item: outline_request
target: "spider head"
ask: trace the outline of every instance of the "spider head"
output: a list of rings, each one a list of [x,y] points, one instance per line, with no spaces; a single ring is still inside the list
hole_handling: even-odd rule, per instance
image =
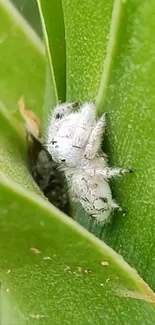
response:
[[[65,103],[56,105],[56,107],[54,108],[50,117],[49,123],[48,138],[53,139],[54,137],[57,133],[62,123],[69,114],[73,112],[73,109],[77,107],[78,105],[77,101],[72,103]]]
[[[61,120],[73,111],[71,110],[75,108],[78,106],[78,103],[63,103],[65,104],[58,105],[55,107],[52,113],[52,114],[53,123],[55,119],[55,122],[59,122]]]
[[[78,105],[77,101],[72,103],[68,103],[58,104],[53,110],[51,118],[51,124],[52,126],[57,125],[59,125],[63,118],[64,118],[72,112],[72,109],[76,108]]]
[[[51,131],[52,129],[54,133],[57,132],[62,122],[73,110],[75,108],[78,106],[78,103],[74,102],[75,103],[67,103],[59,104],[53,109],[52,114],[50,120]]]

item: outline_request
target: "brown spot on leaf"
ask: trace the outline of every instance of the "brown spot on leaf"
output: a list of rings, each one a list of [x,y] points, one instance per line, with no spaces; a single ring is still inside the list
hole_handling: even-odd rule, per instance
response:
[[[20,112],[26,123],[26,126],[29,131],[36,137],[40,138],[41,136],[41,123],[39,119],[35,113],[26,108],[25,104],[24,99],[25,98],[21,97],[18,102],[18,107],[19,105]]]

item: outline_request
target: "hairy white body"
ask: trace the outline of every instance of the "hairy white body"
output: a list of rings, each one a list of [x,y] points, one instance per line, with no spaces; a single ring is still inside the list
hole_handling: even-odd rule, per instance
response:
[[[101,150],[102,136],[105,130],[106,120],[106,112],[100,119],[96,119],[96,111],[95,104],[91,103],[86,103],[80,108],[78,112],[73,112],[72,108],[76,107],[76,103],[66,103],[61,105],[57,105],[53,111],[50,120],[47,137],[47,148],[53,159],[55,161],[59,164],[60,169],[64,172],[74,199],[80,202],[86,213],[102,222],[108,220],[111,213],[114,209],[122,210],[116,202],[112,198],[111,190],[108,181],[110,178],[131,172],[131,169],[108,168],[106,156]]]

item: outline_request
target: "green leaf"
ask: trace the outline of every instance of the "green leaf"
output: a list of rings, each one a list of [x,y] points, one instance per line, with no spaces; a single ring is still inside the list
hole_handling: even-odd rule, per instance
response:
[[[0,151],[0,162],[1,176],[6,178],[6,176],[20,184],[28,190],[40,195],[43,196],[43,195],[32,178],[28,170],[27,161],[25,131],[22,125],[18,123],[14,117],[17,116],[21,120],[17,103],[21,94],[25,97],[27,105],[40,116],[41,116],[41,113],[44,94],[45,72],[45,65],[44,48],[43,44],[23,18],[16,10],[11,3],[7,1],[0,1],[1,45],[1,51],[0,68],[1,72],[0,89],[0,140],[1,144]]]
[[[111,23],[110,22],[113,1],[72,1],[63,1],[66,35],[67,65],[67,100],[93,100],[97,94],[98,115],[104,110],[109,111],[108,125],[107,129],[108,133],[103,149],[108,152],[111,166],[130,167],[134,168],[134,174],[112,182],[113,195],[120,204],[127,209],[127,215],[123,217],[119,215],[114,216],[111,223],[102,227],[97,225],[81,212],[77,219],[88,229],[103,239],[126,259],[130,264],[136,268],[142,277],[155,289],[155,278],[154,274],[155,262],[155,226],[154,213],[155,207],[154,200],[155,192],[154,188],[155,178],[154,167],[155,163],[154,154],[154,123],[155,113],[154,109],[155,97],[154,93],[155,81],[155,44],[154,40],[155,24],[154,18],[155,12],[155,4],[153,0],[145,2],[130,0],[132,1],[115,0]],[[102,63],[104,62],[104,70],[101,80]],[[109,33],[109,39],[107,45],[107,37]],[[99,91],[97,90],[102,79]]]
[[[139,277],[136,272],[132,269],[111,249],[63,214],[40,198],[35,197],[11,181],[1,181],[0,214],[0,271],[2,283],[1,293],[3,300],[1,311],[2,324],[6,324],[6,318],[9,324],[32,324],[36,318],[36,324],[68,324],[73,323],[78,325],[103,323],[107,325],[120,324],[133,325],[153,325],[155,321],[155,313],[149,301],[154,301],[154,295],[151,291]],[[8,321],[8,310],[11,311],[11,317]],[[109,265],[102,265],[104,260]]]
[[[66,44],[66,56],[67,82],[66,80],[67,88],[67,101],[78,100],[94,100],[97,94],[100,83],[101,75],[102,77],[103,64],[106,54],[106,50],[109,34],[110,23],[113,5],[113,0],[108,1],[102,0],[103,1],[95,0],[86,1],[80,0],[62,0],[65,26]]]
[[[39,13],[37,4],[36,0],[31,0],[31,5],[29,1],[21,0],[12,0],[12,1],[15,6],[19,11],[27,20],[35,31],[42,37],[42,30]]]
[[[25,160],[25,143],[19,126],[1,104],[0,139],[2,143],[0,160],[2,173],[0,189],[0,257],[1,305],[0,323],[5,324],[41,324],[97,324],[155,325],[154,303],[155,299],[154,294],[137,274],[116,252],[59,211],[42,198],[36,195],[37,191],[28,172]],[[154,22],[150,19],[147,23],[148,33],[146,29],[145,19],[150,18],[149,11],[153,13],[153,0],[150,0],[150,10],[148,4],[142,4],[140,0],[127,2],[116,0],[112,16],[113,1],[91,0],[87,2],[65,0],[63,4],[65,27],[67,58],[67,100],[92,100],[97,96],[98,110],[100,115],[102,108],[102,102],[110,112],[108,129],[109,133],[108,151],[110,151],[111,163],[127,163],[134,162],[133,167],[138,166],[143,180],[143,172],[139,162],[140,158],[146,163],[145,159],[151,157],[151,153],[146,150],[148,135],[145,128],[143,112],[140,111],[138,104],[144,101],[148,122],[152,113],[153,101],[153,68],[149,71],[150,63],[148,56],[152,58],[153,49],[147,39],[154,37],[151,33]],[[139,179],[136,175],[132,178],[124,179],[117,183],[116,191],[119,202],[129,204],[130,213],[126,218],[119,217],[114,219],[112,225],[106,225],[102,234],[102,228],[95,224],[93,225],[95,234],[100,234],[129,260],[145,275],[143,271],[148,267],[148,274],[153,275],[149,268],[150,262],[143,264],[146,256],[146,249],[144,249],[144,257],[138,248],[144,244],[143,232],[145,228],[139,213],[142,201],[136,205],[133,192],[141,189],[138,184]],[[53,75],[48,72],[45,99],[45,105],[56,101],[56,91],[60,88],[59,94],[64,92],[64,76],[60,87],[59,80],[56,76],[60,77],[56,52],[59,58],[59,46],[64,40],[63,36],[62,11],[57,10],[59,2],[55,5],[40,0],[40,12],[47,42],[47,48],[48,54],[52,53]],[[12,26],[13,21],[20,31],[21,17],[11,12],[9,3],[5,0],[0,7],[0,15],[6,11]],[[56,34],[51,26],[53,22],[48,12],[48,8],[57,8],[54,12],[58,14],[58,22],[57,26],[60,43],[56,47]],[[147,81],[149,86],[152,80],[152,88],[149,99],[150,111],[148,110],[143,93]],[[127,141],[124,146],[125,134],[133,136],[133,127],[135,126],[135,135],[139,137],[141,146],[137,145],[137,137],[132,139],[135,146],[129,146]],[[86,223],[86,227],[90,227],[90,220],[81,213],[80,218]],[[148,237],[144,247],[149,249],[148,243],[153,245],[153,239]],[[140,34],[141,16],[144,20],[144,33]],[[18,84],[14,78],[11,90],[13,94]],[[143,54],[141,48],[145,38],[147,49]],[[108,62],[102,77],[103,61]],[[146,79],[145,68],[141,79],[141,71],[144,65],[148,74]],[[153,131],[149,139],[153,150]],[[144,209],[142,213],[147,217],[149,212]],[[41,113],[40,107],[36,105],[36,112]],[[110,38],[107,48],[109,31],[111,27]],[[49,92],[49,88],[53,89],[52,98]],[[135,94],[142,89],[139,98]],[[138,34],[136,39],[134,32],[136,28]],[[148,199],[145,193],[141,190],[144,198]],[[131,108],[131,104],[135,105],[136,111]],[[136,66],[140,59],[140,69]],[[138,130],[139,120],[142,130]],[[150,222],[147,230],[149,235],[149,226],[153,228]],[[135,205],[133,209],[131,197]],[[23,90],[27,87],[23,83]],[[98,89],[100,84],[100,90],[98,96]],[[132,241],[131,247],[128,241]],[[140,42],[136,43],[137,37]],[[29,103],[29,108],[33,109]],[[140,186],[145,184],[140,182]],[[112,22],[110,27],[111,15]]]
[[[65,79],[66,73],[66,68],[65,64],[66,60],[65,55],[65,39],[64,26],[62,9],[61,0],[53,1],[37,0],[38,6],[40,12],[43,30],[46,47],[52,78],[55,84],[56,101],[60,100],[64,102],[66,97],[65,93],[66,83]]]
[[[26,189],[42,196],[43,195],[32,178],[28,169],[27,163],[26,152],[26,144],[24,132],[19,123],[15,120],[13,118],[2,104],[0,106],[0,144],[1,142],[0,151],[0,176],[6,178],[4,177],[8,177],[24,187]]]
[[[42,108],[44,96],[45,72],[45,66],[44,47],[41,41],[26,22],[9,1],[5,0],[0,0],[0,41],[1,45],[0,64],[1,77],[0,80],[0,101],[13,113],[18,117],[18,110],[17,103],[20,97],[23,95],[29,108],[35,112],[41,117]]]
[[[154,111],[155,97],[154,91],[155,85],[155,42],[153,37],[155,30],[155,2],[151,1],[143,3],[140,1],[127,1],[122,8],[122,18],[120,22],[120,29],[117,35],[117,44],[116,53],[113,57],[113,67],[111,71],[109,84],[104,105],[109,111],[109,144],[111,165],[132,167],[134,171],[134,175],[115,182],[114,190],[117,201],[127,208],[128,212],[125,218],[116,217],[113,222],[103,234],[103,238],[120,253],[121,253],[128,262],[137,269],[141,276],[155,289],[155,278],[154,274],[155,262],[155,218],[154,214],[155,208],[155,191],[154,187],[155,179],[155,164],[154,151],[155,135],[154,131],[155,125],[155,109]]]

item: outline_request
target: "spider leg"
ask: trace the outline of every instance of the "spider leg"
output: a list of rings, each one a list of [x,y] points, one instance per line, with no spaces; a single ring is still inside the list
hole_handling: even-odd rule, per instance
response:
[[[87,145],[86,146],[85,154],[84,155],[86,159],[90,159],[91,160],[95,157],[99,150],[101,146],[102,139],[102,135],[103,135],[105,131],[106,121],[107,113],[104,113],[97,123],[93,130],[92,131]]]
[[[111,179],[113,177],[121,176],[128,173],[132,173],[133,172],[132,169],[128,168],[129,169],[115,168],[109,168],[107,167],[101,170],[100,169],[96,169],[90,168],[90,169],[86,167],[81,168],[84,170],[85,170],[86,173],[91,176],[101,176],[106,180]]]
[[[116,210],[120,212],[123,216],[126,214],[126,210],[124,209],[118,204],[113,200],[111,204],[111,208]]]
[[[87,103],[83,105],[78,114],[79,114],[79,118],[77,128],[76,126],[75,134],[73,140],[73,147],[81,148],[85,145],[87,140],[95,121],[95,104],[93,103]]]

